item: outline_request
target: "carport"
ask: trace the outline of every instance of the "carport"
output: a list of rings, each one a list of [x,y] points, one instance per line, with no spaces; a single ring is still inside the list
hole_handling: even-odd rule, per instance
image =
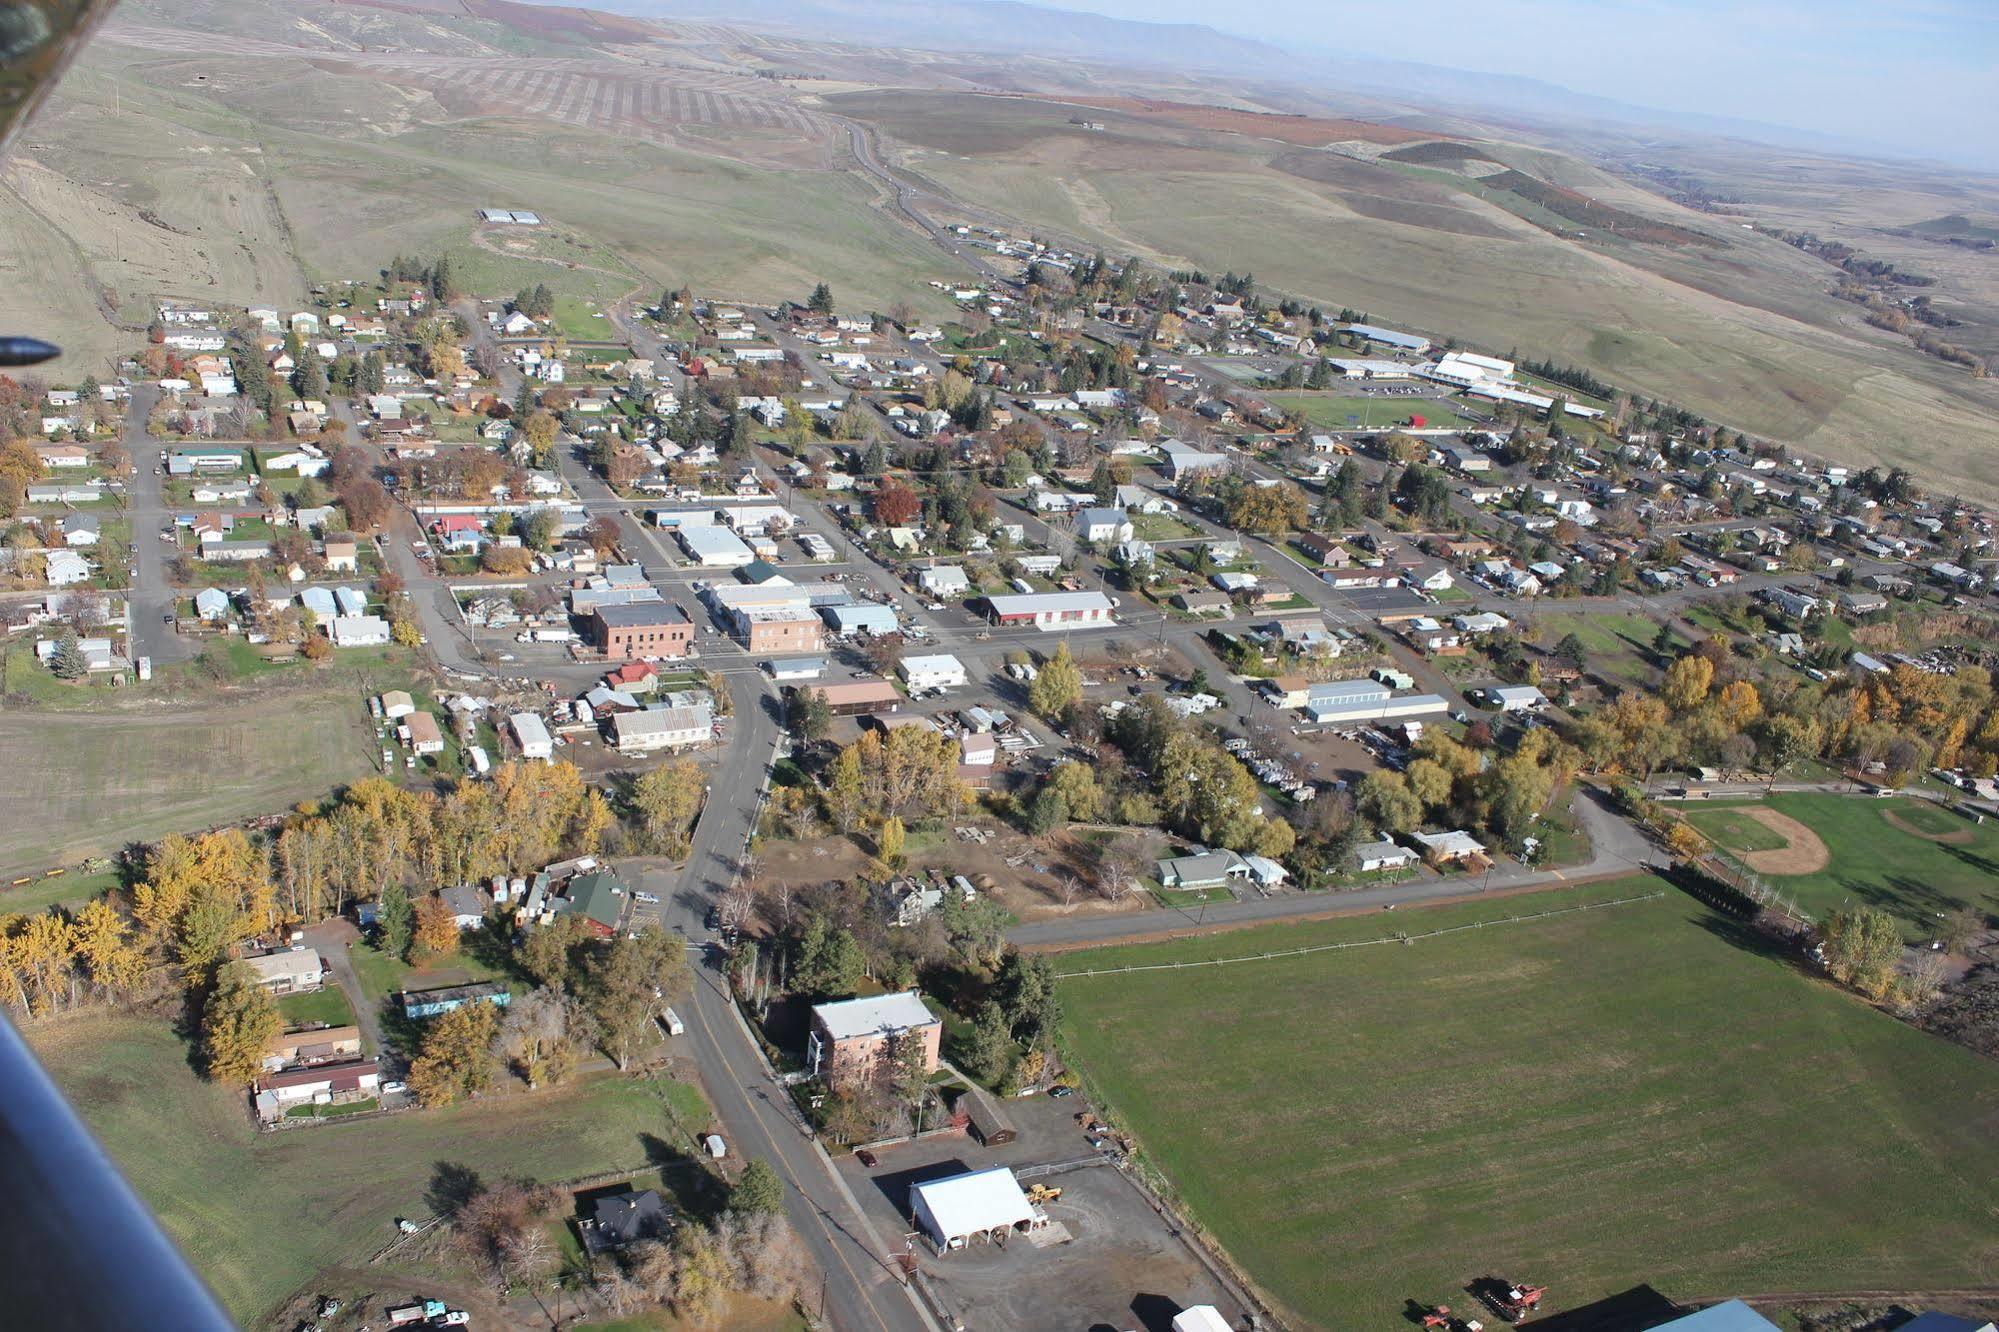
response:
[[[910,1190],[910,1212],[913,1221],[926,1233],[939,1253],[964,1248],[976,1240],[1002,1241],[1011,1232],[1045,1224],[1045,1217],[1028,1201],[1009,1168],[995,1167],[913,1185]]]

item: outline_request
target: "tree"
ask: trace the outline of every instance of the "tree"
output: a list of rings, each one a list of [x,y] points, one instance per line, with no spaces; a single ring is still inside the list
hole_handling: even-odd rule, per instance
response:
[[[529,930],[515,952],[515,961],[539,986],[554,989],[569,988],[574,971],[574,952],[589,938],[589,928],[578,915],[564,914]]]
[[[1072,658],[1067,641],[1057,646],[1056,653],[1044,663],[1029,687],[1029,706],[1040,716],[1050,719],[1058,718],[1082,697],[1082,673]]]
[[[1402,774],[1377,769],[1364,776],[1356,789],[1356,807],[1375,827],[1385,833],[1404,833],[1412,830],[1420,823],[1423,813],[1422,802],[1409,787]]]
[[[830,316],[835,312],[834,299],[829,285],[820,281],[813,290],[808,301],[808,307],[815,315]]]
[[[1029,805],[1026,823],[1027,831],[1036,837],[1045,837],[1067,826],[1070,820],[1068,804],[1061,792],[1045,784],[1036,793]]]
[[[703,771],[690,760],[681,760],[649,770],[632,785],[631,802],[638,816],[640,836],[649,850],[675,858],[686,854],[693,823],[701,807],[705,786]]]
[[[997,1085],[1007,1076],[1018,1053],[1018,1048],[1003,1010],[997,1002],[986,1000],[974,1015],[971,1033],[967,1039],[962,1057],[969,1071],[981,1081],[990,1085]]]
[[[1904,947],[1899,925],[1893,917],[1877,908],[1864,906],[1836,910],[1828,917],[1823,930],[1823,956],[1832,976],[1876,1000],[1885,997],[1894,986],[1894,969]]]
[[[885,526],[905,526],[921,513],[921,501],[914,491],[900,481],[889,479],[881,483],[873,496],[873,510],[876,521]]]
[[[1692,825],[1683,821],[1672,823],[1665,833],[1666,847],[1680,860],[1697,860],[1706,855],[1709,848],[1708,839]]]
[[[50,661],[50,668],[53,674],[61,679],[73,681],[83,678],[88,672],[88,663],[81,650],[77,633],[73,627],[65,626],[58,640]]]
[[[493,1075],[491,1051],[498,1028],[497,1010],[492,1004],[473,1001],[428,1020],[422,1032],[417,1054],[411,1063],[407,1082],[413,1093],[426,1108],[446,1105],[489,1088]]]
[[[1141,845],[1137,836],[1126,833],[1116,837],[1102,847],[1094,867],[1096,885],[1100,893],[1113,904],[1119,903],[1137,889],[1144,864]]]
[[[813,997],[854,994],[866,976],[866,957],[851,931],[837,925],[822,911],[810,917],[796,950],[791,979],[792,988],[799,993]]]
[[[759,1157],[750,1161],[729,1193],[728,1210],[740,1215],[781,1214],[784,1204],[783,1187],[779,1176],[764,1158]]]
[[[495,1038],[494,1053],[514,1065],[531,1090],[543,1083],[560,1084],[574,1068],[576,1053],[589,1022],[578,1001],[555,989],[539,988],[509,1005]]]
[[[1566,633],[1555,645],[1552,654],[1555,658],[1581,671],[1587,664],[1588,656],[1587,648],[1575,632]]]
[[[622,1071],[643,1037],[645,1029],[665,1006],[665,1000],[684,986],[688,973],[684,945],[655,923],[631,935],[621,935],[590,958],[584,970],[583,999],[596,1024],[600,1045]]]
[[[804,744],[812,744],[824,740],[830,732],[833,717],[824,692],[808,686],[795,689],[789,696],[787,702],[787,725],[794,739]]]
[[[1057,973],[1051,959],[1041,954],[1025,954],[1011,948],[1002,960],[993,988],[994,997],[1004,1013],[1013,1035],[1030,1045],[1052,1035],[1060,1022],[1061,1006],[1057,986]]]
[[[381,950],[390,956],[400,960],[406,958],[413,935],[414,923],[414,912],[405,887],[399,880],[393,880],[382,889],[377,909],[377,926]]]
[[[674,1245],[676,1258],[673,1297],[676,1312],[694,1324],[706,1324],[717,1320],[733,1287],[730,1255],[713,1230],[701,1225],[684,1225],[677,1232]]]
[[[561,1193],[521,1178],[480,1189],[461,1205],[452,1219],[454,1239],[476,1266],[483,1270],[501,1293],[516,1284],[547,1275],[557,1256],[546,1226],[560,1204]]]
[[[411,949],[416,957],[429,959],[447,956],[456,952],[461,942],[461,931],[455,916],[438,895],[431,894],[416,905]]]
[[[202,1011],[203,1050],[208,1078],[219,1083],[247,1086],[262,1073],[264,1053],[271,1040],[283,1031],[283,1023],[274,999],[246,964],[235,962],[222,968]]]
[[[876,859],[891,871],[901,869],[906,862],[906,829],[901,817],[891,815],[883,821],[876,838]]]
[[[131,927],[108,901],[98,897],[86,905],[76,914],[72,934],[73,951],[91,982],[105,992],[116,994],[128,991],[136,986],[146,971],[146,958],[133,943]]]

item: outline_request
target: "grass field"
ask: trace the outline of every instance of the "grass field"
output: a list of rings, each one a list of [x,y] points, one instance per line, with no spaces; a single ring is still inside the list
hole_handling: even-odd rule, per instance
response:
[[[1819,917],[1843,905],[1864,904],[1886,909],[1901,919],[1911,942],[1929,937],[1938,914],[1968,905],[1999,919],[1999,824],[1978,824],[1925,801],[1910,799],[1885,800],[1816,793],[1778,793],[1768,798],[1768,806],[1809,826],[1825,843],[1832,859],[1825,871],[1771,879],[1772,884]]]
[[[99,1015],[28,1031],[38,1053],[112,1155],[237,1319],[255,1325],[300,1285],[328,1266],[357,1264],[393,1237],[392,1219],[430,1215],[424,1192],[441,1166],[460,1166],[489,1178],[525,1171],[542,1180],[563,1180],[601,1171],[639,1169],[680,1152],[663,1099],[667,1083],[607,1078],[548,1093],[368,1121],[365,1127],[327,1127],[265,1136],[252,1130],[241,1094],[200,1081],[189,1067],[184,1046],[157,1020]]]
[[[1383,429],[1406,422],[1412,414],[1425,416],[1427,428],[1444,428],[1472,422],[1455,401],[1415,397],[1383,397],[1329,393],[1276,393],[1270,395],[1271,401],[1281,409],[1299,412],[1311,426],[1322,429]]]
[[[123,844],[273,811],[310,796],[318,796],[369,771],[361,693],[287,689],[248,696],[238,703],[199,703],[175,709],[137,708],[58,713],[10,711],[0,715],[0,767],[9,773],[12,792],[0,828],[0,865],[30,871],[118,850]]]
[[[1616,683],[1637,687],[1648,687],[1660,674],[1651,662],[1652,645],[1658,631],[1658,623],[1639,614],[1581,614],[1543,613],[1534,615],[1532,623],[1537,641],[1548,648],[1573,632],[1587,649],[1586,669]],[[1675,652],[1691,646],[1676,630]]]
[[[1739,807],[1725,806],[1708,808],[1689,806],[1683,811],[1685,819],[1717,845],[1726,850],[1739,853],[1776,849],[1787,845],[1787,840],[1772,829],[1743,813]]]
[[[278,1010],[289,1027],[315,1023],[331,1026],[351,1025],[354,1020],[354,1013],[342,990],[335,984],[318,991],[284,996],[277,1001]]]
[[[1197,1216],[1301,1326],[1389,1327],[1409,1300],[1459,1302],[1464,1283],[1489,1272],[1552,1284],[1558,1306],[1571,1307],[1647,1280],[1671,1297],[1769,1290],[1916,1289],[1988,1285],[1999,1277],[1983,1183],[1999,1166],[1989,1122],[1999,1111],[1999,1067],[1905,1026],[1767,956],[1706,909],[1670,889],[1654,900],[1419,941],[1214,967],[1066,979],[1064,1036],[1092,1086],[1127,1123]],[[1062,955],[1060,969],[1180,962],[1388,935],[1389,924],[1369,917],[1230,933],[1204,939]],[[1532,912],[1664,887],[1644,878],[1522,898],[1511,909]],[[1509,906],[1483,903],[1400,914],[1393,928],[1411,932],[1498,918]]]

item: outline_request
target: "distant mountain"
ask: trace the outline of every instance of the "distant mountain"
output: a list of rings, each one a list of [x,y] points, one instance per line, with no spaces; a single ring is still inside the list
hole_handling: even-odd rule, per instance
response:
[[[1295,58],[1273,45],[1223,33],[1205,25],[1138,22],[1005,0],[672,0],[595,0],[594,8],[669,21],[676,19],[732,24],[829,41],[963,53],[1052,56],[1129,65],[1242,74],[1297,66]]]

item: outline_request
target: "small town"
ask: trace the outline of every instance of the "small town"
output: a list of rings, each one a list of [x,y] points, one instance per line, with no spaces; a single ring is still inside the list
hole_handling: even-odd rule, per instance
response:
[[[1909,470],[1816,457],[1545,350],[1379,309],[1328,308],[1244,272],[1180,268],[897,193],[934,272],[898,303],[855,298],[837,267],[775,300],[646,279],[608,300],[561,268],[516,289],[478,256],[545,244],[566,225],[562,197],[467,196],[452,245],[313,280],[308,301],[247,305],[161,291],[99,375],[0,374],[0,746],[19,764],[0,847],[0,1003],[230,1323],[300,1332],[392,1327],[1232,1332],[1294,1328],[1992,1332],[1989,1115],[1999,1096],[1999,509]]]

